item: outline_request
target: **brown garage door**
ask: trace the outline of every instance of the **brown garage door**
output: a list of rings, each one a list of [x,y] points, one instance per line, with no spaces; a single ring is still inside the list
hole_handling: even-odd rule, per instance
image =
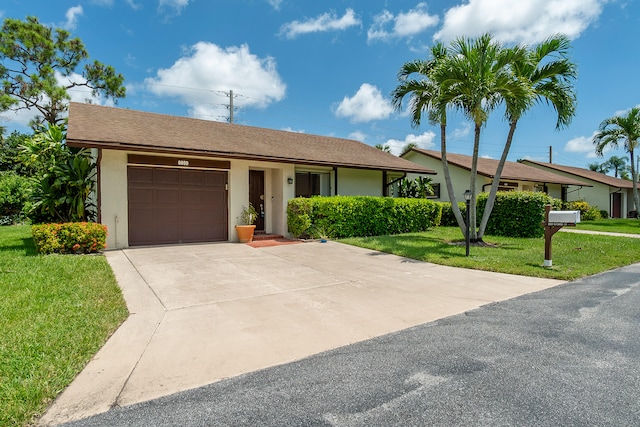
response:
[[[142,245],[223,241],[228,240],[227,223],[227,193],[226,189],[227,171],[128,166],[128,200],[129,246]]]

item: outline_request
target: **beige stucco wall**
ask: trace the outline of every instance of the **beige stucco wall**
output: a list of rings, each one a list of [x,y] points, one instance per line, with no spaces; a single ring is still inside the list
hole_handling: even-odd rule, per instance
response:
[[[108,233],[107,240],[107,249],[128,247],[128,226],[127,177],[127,153],[123,151],[107,150],[103,150],[100,165],[100,196],[101,202],[100,217],[101,223],[107,226]]]
[[[382,171],[352,169],[344,168],[338,168],[338,175],[337,194],[344,196],[354,196],[358,195],[365,196],[382,196],[382,179],[383,175]]]

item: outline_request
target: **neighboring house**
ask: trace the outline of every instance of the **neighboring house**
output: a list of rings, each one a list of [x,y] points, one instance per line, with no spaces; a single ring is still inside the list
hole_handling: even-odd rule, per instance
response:
[[[325,195],[387,195],[392,182],[410,173],[436,174],[431,170],[357,141],[252,127],[78,103],[70,103],[67,142],[68,146],[92,148],[98,163],[96,200],[99,221],[108,227],[107,246],[113,249],[141,245],[238,240],[234,228],[243,207],[251,202],[260,214],[256,230],[288,236],[286,212],[288,199],[298,196]]]
[[[564,176],[580,180],[589,185],[575,189],[577,190],[567,192],[566,196],[568,201],[584,200],[592,206],[597,206],[599,210],[606,210],[611,218],[627,218],[628,212],[634,209],[633,202],[633,186],[632,181],[625,180],[609,176],[605,174],[586,169],[528,160],[523,160],[523,164],[538,168],[539,170],[548,171]]]
[[[569,192],[582,186],[589,185],[577,179],[542,170],[516,162],[505,162],[501,177],[499,191],[542,191],[553,197],[561,199]],[[441,152],[415,148],[402,155],[402,157],[437,172],[437,178],[433,182],[435,199],[450,201],[444,177]],[[464,192],[469,189],[472,160],[471,156],[447,153],[447,159],[453,187],[457,201],[464,201]],[[489,192],[496,172],[499,161],[493,159],[479,158],[477,166],[476,193]]]

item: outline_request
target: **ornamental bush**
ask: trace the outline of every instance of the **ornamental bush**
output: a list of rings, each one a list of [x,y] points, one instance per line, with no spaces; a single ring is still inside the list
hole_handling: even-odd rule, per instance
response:
[[[564,209],[569,210],[579,210],[581,214],[581,221],[585,221],[596,220],[602,219],[602,215],[600,210],[597,207],[589,205],[586,201],[573,201],[571,202],[565,202]]]
[[[442,212],[442,204],[428,200],[363,196],[334,196],[330,197],[297,198],[289,201],[287,210],[289,231],[295,236],[308,235],[314,237],[333,237],[337,238],[384,235],[423,231],[435,226],[439,225]]]
[[[545,205],[552,204],[554,210],[560,209],[561,202],[541,192],[530,192],[510,191],[510,192],[497,192],[495,203],[484,234],[491,235],[526,238],[539,237],[545,235],[543,226]],[[477,221],[481,220],[489,193],[483,193],[478,196],[477,203]]]
[[[23,209],[31,194],[32,190],[32,185],[29,178],[19,175],[12,171],[0,172],[0,225],[14,224],[20,221],[23,213]]]
[[[39,224],[32,226],[32,235],[37,252],[42,254],[61,253],[82,254],[100,252],[106,247],[106,242],[107,230],[106,226],[101,224],[88,222],[74,222],[70,223]]]

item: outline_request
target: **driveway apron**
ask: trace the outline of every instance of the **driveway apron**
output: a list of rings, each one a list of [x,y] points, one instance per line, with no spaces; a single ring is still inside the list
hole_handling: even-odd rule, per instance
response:
[[[125,406],[212,383],[222,379],[300,359],[324,351],[471,310],[485,304],[504,300],[557,285],[560,281],[446,267],[332,242],[296,244],[259,248],[230,243],[138,248],[106,252],[106,256],[121,287],[130,312],[129,317],[75,380],[59,397],[40,421],[40,425],[52,425],[83,418],[106,411],[115,406]]]

